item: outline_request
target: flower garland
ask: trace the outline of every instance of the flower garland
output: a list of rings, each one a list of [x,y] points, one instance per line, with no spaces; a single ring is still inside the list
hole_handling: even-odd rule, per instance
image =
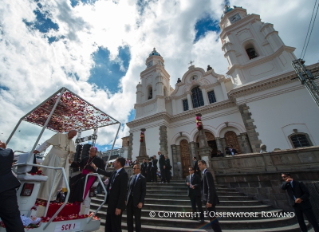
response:
[[[140,138],[140,139],[141,144],[144,140],[144,131],[141,131]]]
[[[204,129],[203,128],[201,117],[202,116],[197,115],[196,118],[197,129],[200,130]]]

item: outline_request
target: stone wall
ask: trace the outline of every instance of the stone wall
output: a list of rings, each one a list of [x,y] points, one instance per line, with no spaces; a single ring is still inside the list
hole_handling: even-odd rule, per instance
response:
[[[281,208],[287,211],[291,211],[293,210],[288,203],[288,196],[286,191],[281,190],[281,185],[282,181],[281,176],[281,172],[290,172],[295,180],[303,181],[307,185],[311,194],[311,200],[314,207],[314,211],[318,212],[317,216],[319,219],[319,168],[319,146],[314,147],[284,150],[266,153],[261,154],[257,153],[237,155],[233,157],[217,158],[212,158],[212,163],[216,178],[218,184],[224,184],[230,187],[236,188],[240,192],[253,197],[267,204],[269,204],[277,208]]]

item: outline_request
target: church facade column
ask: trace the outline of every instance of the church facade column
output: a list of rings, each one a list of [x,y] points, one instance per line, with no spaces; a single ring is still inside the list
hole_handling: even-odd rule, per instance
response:
[[[189,148],[190,154],[191,164],[193,161],[193,157],[196,157],[198,160],[198,155],[197,146],[196,142],[193,141],[189,143]]]
[[[204,105],[208,105],[209,104],[208,97],[207,93],[205,88],[201,88],[204,102]]]
[[[142,163],[143,159],[148,159],[149,157],[147,155],[146,148],[145,135],[146,137],[145,133],[146,129],[144,128],[141,129],[140,140],[140,145],[139,156],[137,156],[137,161],[138,159],[139,163]]]
[[[133,141],[133,133],[130,133],[129,140],[128,155],[128,159],[131,160],[132,160],[132,155]]]
[[[172,101],[172,114],[175,115],[176,113],[176,104],[175,99],[170,100]]]
[[[216,145],[217,145],[217,149],[221,151],[223,154],[223,148],[221,143],[221,139],[219,137],[215,137]]]
[[[193,110],[193,106],[191,97],[191,93],[189,92],[187,92],[187,97],[189,110]]]
[[[239,137],[240,137],[240,140],[238,141],[242,141],[239,143],[241,144],[241,148],[243,153],[252,153],[252,150],[249,142],[248,139],[247,133],[241,133]]]
[[[182,171],[181,158],[180,145],[177,145],[173,144],[172,146],[171,144],[172,156],[173,176],[178,178],[182,178]]]
[[[167,131],[167,127],[164,125],[159,127],[160,141],[160,150],[164,155],[168,155],[168,148]]]

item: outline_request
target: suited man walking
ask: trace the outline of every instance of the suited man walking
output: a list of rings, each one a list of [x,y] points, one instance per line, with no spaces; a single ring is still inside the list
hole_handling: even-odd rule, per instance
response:
[[[16,189],[20,186],[20,182],[17,179],[12,173],[11,169],[13,161],[14,155],[12,149],[5,149],[6,145],[0,141],[0,187],[1,185],[0,192],[0,216],[6,228],[6,232],[24,232],[24,228],[20,217],[20,213],[17,202]]]
[[[310,195],[308,190],[304,183],[293,179],[290,174],[291,173],[282,173],[281,175],[284,182],[283,182],[281,187],[282,189],[287,191],[289,198],[289,202],[290,204],[294,209],[300,228],[302,232],[304,232],[308,231],[304,221],[303,213],[307,217],[308,221],[312,224],[313,227],[315,232],[319,232],[319,227],[315,216],[313,212],[311,202],[310,204],[309,197]]]
[[[160,151],[158,151],[159,159],[159,164],[161,175],[161,182],[164,183],[167,181],[166,175],[165,164],[165,158],[163,154],[162,155]]]
[[[194,216],[193,219],[197,219],[197,215],[198,216],[197,212],[200,212],[200,222],[203,223],[204,223],[204,216],[202,207],[201,196],[201,179],[198,175],[194,173],[194,169],[191,167],[189,167],[189,171],[190,175],[186,177],[186,183],[188,187],[188,197],[190,198],[193,214],[195,214],[195,218]],[[196,210],[196,206],[197,204],[198,211]]]
[[[93,162],[91,165],[97,173],[110,177],[110,180],[107,187],[107,201],[108,205],[106,217],[105,228],[105,232],[121,232],[121,225],[122,213],[125,208],[125,202],[127,195],[128,175],[124,168],[125,163],[125,159],[122,157],[118,157],[113,163],[115,170],[114,172],[107,172],[104,170],[96,167],[96,166]]]
[[[141,210],[144,203],[144,199],[146,194],[146,180],[144,176],[140,173],[140,165],[138,164],[133,166],[134,175],[132,175],[128,183],[128,190],[126,204],[127,202],[127,224],[128,230],[129,232],[133,232],[133,214],[135,218],[135,228],[136,232],[140,232],[141,230]]]
[[[210,219],[211,226],[214,231],[215,232],[220,232],[222,231],[217,218],[216,217],[212,217],[216,211],[216,205],[219,204],[219,200],[216,191],[212,174],[211,172],[207,170],[206,165],[206,161],[204,160],[199,160],[198,162],[198,166],[200,170],[202,173],[202,201],[206,206],[206,210]]]

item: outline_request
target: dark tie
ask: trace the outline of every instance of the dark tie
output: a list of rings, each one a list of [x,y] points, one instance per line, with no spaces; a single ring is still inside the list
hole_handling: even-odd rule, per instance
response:
[[[135,175],[134,177],[134,180],[131,187],[131,194],[133,197],[134,187],[135,189],[136,179],[137,179]]]

